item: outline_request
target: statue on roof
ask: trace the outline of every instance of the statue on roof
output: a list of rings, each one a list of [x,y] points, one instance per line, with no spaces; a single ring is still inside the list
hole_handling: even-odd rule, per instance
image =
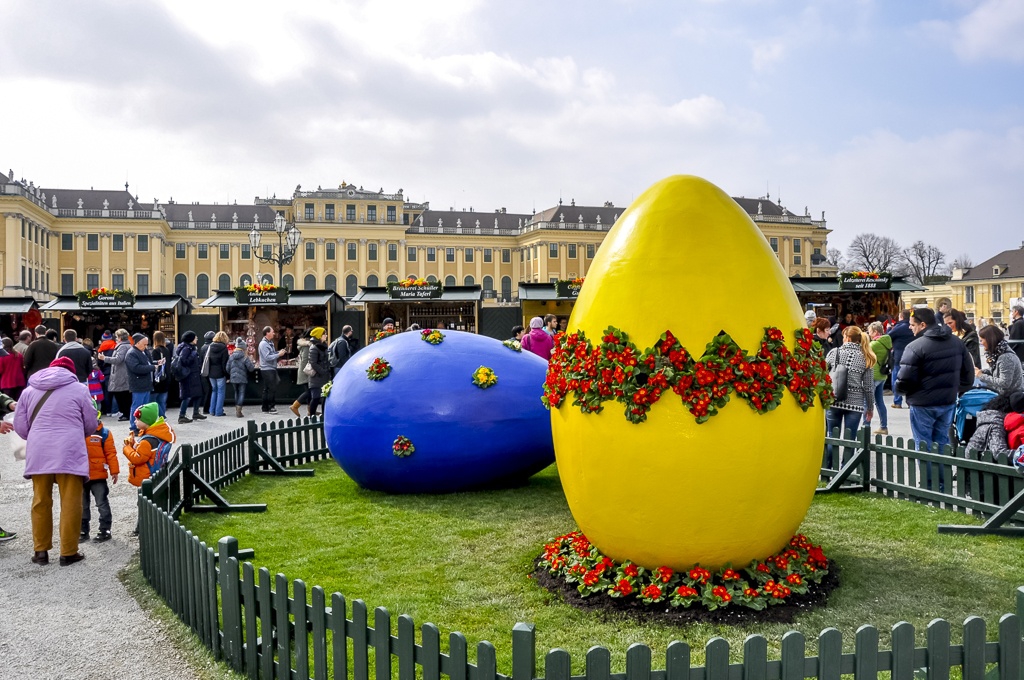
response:
[[[188,212],[188,221],[191,222],[193,221],[193,214],[191,210],[189,211]]]
[[[83,207],[83,199],[79,198],[77,201],[77,206],[80,211]]]
[[[52,206],[53,208],[57,208],[57,199],[56,194],[52,194],[54,195],[51,195],[51,200]]]

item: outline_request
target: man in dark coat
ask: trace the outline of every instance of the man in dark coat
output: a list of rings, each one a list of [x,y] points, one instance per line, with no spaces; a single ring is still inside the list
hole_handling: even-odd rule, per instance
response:
[[[205,376],[201,375],[201,383],[202,397],[201,406],[203,414],[209,415],[209,407],[212,388],[209,375]],[[209,350],[215,336],[215,331],[209,331],[204,334],[204,344],[198,349],[198,358],[200,370],[205,362],[207,353]]]
[[[914,439],[920,449],[931,450],[933,443],[941,447],[949,442],[949,431],[958,395],[974,384],[974,365],[965,345],[945,326],[936,326],[936,314],[930,308],[914,309],[909,326],[917,337],[904,349],[894,390],[905,395],[910,406],[910,423]],[[928,486],[931,489],[931,464],[923,462],[920,468]],[[942,467],[938,467],[939,492],[945,491]]]
[[[47,327],[40,325],[35,328],[36,339],[31,342],[23,357],[26,378],[31,377],[35,372],[49,367],[51,362],[55,359],[60,348],[58,344],[46,337]]]
[[[72,360],[75,366],[75,372],[79,382],[86,383],[89,375],[92,369],[93,357],[92,352],[78,341],[77,332],[73,329],[66,329],[63,335],[64,345],[59,348],[56,357],[66,356]]]
[[[149,403],[153,385],[153,373],[155,369],[147,351],[149,342],[147,336],[141,333],[137,333],[132,336],[134,345],[126,354],[124,363],[128,376],[129,390],[132,396],[130,428],[134,435],[139,433],[134,413],[142,406]]]
[[[1020,359],[1024,362],[1024,306],[1020,305],[1016,305],[1011,309],[1012,322],[1010,325],[1008,334],[1011,347]]]
[[[892,340],[893,366],[897,374],[899,368],[902,355],[905,349],[914,339],[914,334],[910,327],[910,322],[911,314],[910,310],[902,310],[900,321],[891,327],[887,333]],[[893,408],[902,409],[903,395],[894,389],[893,402]]]

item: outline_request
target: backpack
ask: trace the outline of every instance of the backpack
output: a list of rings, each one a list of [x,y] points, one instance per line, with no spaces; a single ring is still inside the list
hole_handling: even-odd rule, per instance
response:
[[[181,353],[180,349],[174,352],[171,363],[170,369],[172,377],[179,382],[185,379],[190,373],[190,369],[181,365]]]
[[[153,435],[144,435],[139,441],[148,441],[153,449],[153,456],[147,464],[151,476],[158,472],[165,463],[172,446],[171,442],[163,440]]]
[[[886,360],[879,368],[880,373],[884,376],[891,376],[894,368],[894,350],[889,349]]]
[[[348,360],[349,349],[347,341],[344,336],[340,336],[334,340],[328,348],[328,360],[331,368],[339,368]],[[342,352],[341,343],[344,343],[344,350]]]

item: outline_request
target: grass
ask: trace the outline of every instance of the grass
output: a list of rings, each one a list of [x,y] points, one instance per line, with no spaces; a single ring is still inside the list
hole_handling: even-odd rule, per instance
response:
[[[614,668],[623,670],[626,647],[639,641],[653,647],[656,669],[665,667],[658,659],[672,639],[691,644],[694,664],[703,662],[703,646],[715,636],[726,638],[736,654],[747,635],[758,633],[768,638],[771,658],[777,658],[782,635],[795,628],[808,636],[808,655],[816,649],[814,638],[827,626],[843,632],[845,649],[852,652],[854,632],[862,624],[876,625],[886,646],[890,627],[902,620],[913,623],[921,645],[928,622],[941,617],[952,623],[954,641],[960,640],[959,624],[970,614],[984,617],[993,640],[999,616],[1015,609],[1015,588],[1024,583],[1024,542],[1015,539],[937,534],[937,524],[973,522],[963,515],[871,494],[817,496],[801,528],[840,564],[842,584],[826,608],[804,614],[794,624],[696,625],[677,626],[598,617],[573,609],[536,585],[527,575],[545,540],[575,528],[554,466],[533,477],[525,487],[469,494],[392,496],[360,489],[331,460],[315,464],[315,478],[249,477],[227,489],[232,502],[267,502],[267,513],[185,516],[185,525],[209,544],[226,535],[237,537],[242,548],[255,548],[254,564],[345,596],[414,617],[417,623],[434,622],[445,635],[456,630],[465,634],[471,645],[488,639],[497,646],[499,672],[511,669],[511,626],[520,621],[536,623],[539,652],[557,647],[571,651],[574,672],[582,672],[584,652],[595,644],[612,649]]]

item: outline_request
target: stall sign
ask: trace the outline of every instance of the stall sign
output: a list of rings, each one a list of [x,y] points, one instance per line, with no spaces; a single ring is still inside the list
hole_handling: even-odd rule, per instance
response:
[[[286,288],[280,287],[270,290],[256,291],[236,290],[236,301],[241,305],[255,306],[256,305],[271,305],[287,303],[290,291]]]
[[[388,284],[388,294],[391,299],[426,299],[439,298],[442,296],[443,288],[440,282],[429,282],[419,285],[403,286],[394,283]]]
[[[557,297],[566,298],[577,298],[582,288],[584,277],[568,280],[557,280],[555,286]]]
[[[840,290],[887,290],[891,288],[892,276],[890,273],[867,272],[844,272],[839,275]]]
[[[76,297],[81,308],[128,308],[133,306],[135,302],[135,294],[130,290],[100,288],[77,292]]]

